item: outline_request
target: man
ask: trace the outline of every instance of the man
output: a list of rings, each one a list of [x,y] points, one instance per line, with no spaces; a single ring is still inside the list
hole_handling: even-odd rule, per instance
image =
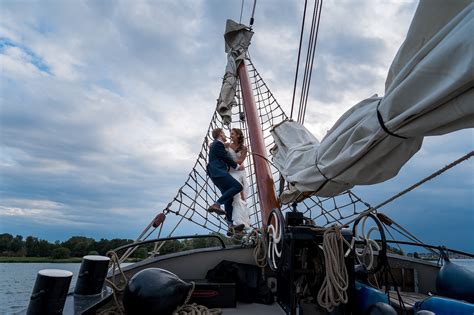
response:
[[[242,223],[234,227],[232,217],[233,208],[232,204],[234,196],[242,191],[243,187],[237,180],[228,173],[230,167],[241,170],[243,166],[239,165],[231,159],[226,150],[224,144],[227,139],[224,132],[221,128],[217,128],[212,131],[212,136],[214,140],[210,147],[209,156],[209,161],[207,167],[207,172],[212,181],[218,188],[223,195],[212,205],[208,209],[209,212],[213,212],[219,215],[226,215],[226,218],[229,228],[227,235],[229,236],[233,235],[235,231],[242,231],[245,226]],[[221,205],[224,205],[225,211],[221,210]]]

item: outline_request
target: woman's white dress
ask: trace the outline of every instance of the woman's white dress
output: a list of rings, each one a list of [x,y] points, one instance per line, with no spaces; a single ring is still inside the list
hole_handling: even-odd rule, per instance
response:
[[[234,196],[233,201],[233,209],[232,220],[235,225],[243,224],[247,227],[250,227],[249,209],[248,209],[246,200],[248,196],[248,191],[249,185],[247,179],[247,175],[245,170],[236,170],[231,168],[228,173],[235,178],[238,182],[242,184],[243,187],[244,201],[240,193]],[[240,157],[241,152],[235,152],[231,147],[227,148],[230,157],[236,162]]]

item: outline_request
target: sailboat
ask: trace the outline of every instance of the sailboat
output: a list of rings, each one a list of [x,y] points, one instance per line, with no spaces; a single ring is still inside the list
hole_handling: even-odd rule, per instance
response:
[[[385,97],[375,96],[362,101],[343,115],[320,142],[299,121],[294,121],[283,110],[250,59],[248,50],[253,34],[251,27],[228,20],[224,37],[228,61],[217,105],[195,164],[187,179],[167,206],[153,218],[132,244],[118,248],[106,256],[84,256],[76,290],[68,295],[71,273],[51,270],[39,272],[27,314],[62,313],[71,314],[334,314],[458,313],[467,315],[474,312],[474,273],[450,263],[449,252],[470,257],[474,255],[425,243],[379,210],[382,205],[372,206],[350,190],[355,185],[380,183],[396,175],[404,163],[420,149],[424,137],[474,127],[474,60],[474,5],[473,1],[439,2],[421,1],[407,36],[389,71]],[[223,218],[206,210],[219,194],[206,172],[211,130],[218,128],[241,128],[248,140],[249,153],[245,163],[250,189],[246,200],[253,226],[244,232],[224,237],[227,225]],[[214,246],[166,253],[162,250],[167,243],[184,239],[211,239]],[[426,248],[444,264],[402,255],[393,248],[401,244]],[[210,231],[206,235],[176,235],[175,231],[184,221]],[[149,257],[126,267],[120,266],[141,246],[151,246]],[[402,192],[399,196],[473,156],[471,152],[450,165]],[[173,224],[168,235],[161,235],[164,224]],[[392,230],[405,239],[393,237]]]

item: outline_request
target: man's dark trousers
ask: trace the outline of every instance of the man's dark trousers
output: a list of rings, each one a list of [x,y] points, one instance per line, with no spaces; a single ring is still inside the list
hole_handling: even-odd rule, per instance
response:
[[[243,188],[241,184],[228,173],[228,169],[231,167],[235,169],[238,167],[237,163],[231,159],[226,150],[224,144],[220,141],[216,140],[210,145],[209,162],[207,166],[207,172],[212,181],[218,188],[221,191],[222,195],[217,201],[219,204],[223,204],[226,212],[227,222],[232,223],[232,214],[233,210],[232,203],[234,195],[238,194]]]
[[[223,204],[226,212],[226,218],[228,222],[232,222],[233,205],[232,205],[234,196],[242,191],[243,187],[236,179],[229,174],[227,176],[221,177],[211,178],[214,184],[218,187],[222,194],[222,196],[216,201],[220,204]]]

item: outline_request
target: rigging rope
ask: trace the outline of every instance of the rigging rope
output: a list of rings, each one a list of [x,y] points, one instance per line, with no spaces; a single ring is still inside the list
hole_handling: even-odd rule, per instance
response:
[[[256,0],[254,0],[254,3],[252,9],[251,17],[249,22],[249,26],[251,30],[254,23],[254,17],[256,6]],[[241,25],[242,21],[243,11],[245,0],[242,0],[241,3],[241,8],[239,22]]]
[[[293,92],[291,107],[290,116],[291,120],[293,118],[294,104],[296,91],[297,83],[299,68],[301,52],[303,35],[304,33],[304,28],[306,13],[307,4],[307,0],[305,0],[304,8],[303,13],[302,24],[300,33],[300,37],[298,53],[296,68],[295,74],[295,78]]]
[[[374,207],[370,207],[366,210],[361,213],[356,217],[353,218],[346,222],[347,225],[352,223],[361,217],[365,216],[369,213],[375,212],[382,207],[395,200],[418,187],[424,183],[440,175],[446,171],[463,162],[474,156],[474,150],[465,155],[449,164],[413,185],[391,197],[385,201]]]
[[[241,3],[241,10],[240,14],[239,23],[240,24],[242,20],[243,9],[245,0],[242,0]]]
[[[236,106],[232,108],[231,123],[227,127],[217,113],[214,113],[201,146],[201,150],[185,182],[178,190],[175,196],[162,211],[167,217],[166,222],[175,224],[174,226],[166,225],[163,231],[169,236],[178,234],[191,224],[209,232],[226,234],[227,224],[222,217],[207,212],[207,207],[219,197],[220,193],[206,174],[206,168],[212,129],[219,127],[228,130],[232,128],[240,128],[248,140],[248,131],[243,108],[243,102],[239,85],[236,86]],[[310,218],[320,226],[330,225],[336,222],[342,225],[347,220],[359,214],[370,206],[349,190],[337,196],[325,198],[312,196],[299,204],[299,211],[303,212],[304,216]],[[267,153],[270,157],[270,150],[275,144],[270,132],[273,127],[288,118],[250,60],[247,60],[247,65],[262,132]],[[256,179],[254,171],[254,164],[255,152],[247,155],[245,163],[249,186],[247,198],[247,204],[250,216],[251,228],[261,229],[261,222],[260,203],[257,192]],[[154,219],[138,237],[136,242],[147,239],[157,228],[153,225]],[[268,160],[272,176],[276,187],[283,181],[277,168]],[[281,210],[285,211],[290,210],[290,205],[284,205]],[[173,215],[178,218],[173,219]]]
[[[474,151],[471,151],[462,157],[445,166],[445,167],[435,172],[434,173],[415,184],[397,194],[385,201],[374,207],[374,210],[382,207],[416,188],[426,182],[440,175],[446,171],[457,165],[462,162],[474,156]]]
[[[315,0],[314,5],[311,25],[308,40],[305,65],[299,103],[298,117],[297,121],[303,125],[306,111],[307,101],[308,99],[314,61],[317,40],[319,29],[323,0]],[[307,1],[305,1],[300,37],[297,61],[291,108],[290,118],[293,118],[294,107],[296,90],[298,78],[303,36],[307,5]]]
[[[214,186],[205,173],[208,151],[206,140],[195,166],[187,182],[180,190],[182,195],[178,194],[166,209],[173,213],[183,216],[182,208],[195,208],[192,210],[205,210],[205,207],[198,205],[203,201],[213,201],[218,194]],[[288,118],[249,59],[248,61],[249,75],[253,86],[255,101],[260,119],[265,143],[268,153],[274,145],[273,139],[270,133],[271,127]],[[326,198],[314,197],[302,203],[305,208],[303,212],[314,220],[320,218],[325,220],[319,225],[325,225],[355,214],[366,205],[353,192],[349,191],[335,198]],[[259,201],[256,192],[256,182],[253,167],[254,154],[249,154],[245,163],[251,189],[250,197],[247,201],[249,206],[252,210],[251,217],[254,227],[258,227],[260,222]],[[240,114],[243,110],[240,86],[237,86],[237,105],[233,110],[231,128],[237,127],[243,130],[245,135],[249,135],[245,120],[243,120]],[[213,227],[226,229],[226,225],[221,225],[213,220],[214,216],[208,215],[201,225],[211,229]],[[214,115],[209,128],[208,135],[213,128],[222,126],[222,122],[218,115]],[[280,180],[279,173],[274,165],[269,164],[276,184]],[[194,222],[202,218],[194,213],[193,217],[186,216]],[[198,191],[190,189],[197,186]],[[178,204],[181,208],[175,210]],[[211,227],[207,224],[211,221]],[[191,182],[198,181],[198,184]],[[318,210],[314,214],[313,210]]]
[[[254,17],[256,5],[257,0],[254,0],[254,6],[253,4],[252,14],[251,16],[249,26],[250,24],[250,27],[251,29],[254,23]]]
[[[438,255],[438,253],[434,250],[426,246],[425,247],[426,243],[425,243],[420,240],[414,235],[400,225],[390,218],[383,214],[384,219],[383,220],[378,217],[382,214],[380,212],[377,216],[383,224],[385,230],[389,233],[393,240],[395,240],[395,239],[388,228],[391,228],[398,233],[408,239],[418,244],[434,254]],[[396,244],[399,248],[400,252],[402,250],[399,244]],[[389,223],[386,222],[387,218],[389,221]],[[395,227],[391,226],[394,225]]]
[[[300,104],[298,117],[298,121],[303,125],[305,115],[311,79],[316,46],[319,28],[320,17],[322,5],[322,0],[316,0],[314,6],[310,37],[307,54],[303,84],[300,100]]]

